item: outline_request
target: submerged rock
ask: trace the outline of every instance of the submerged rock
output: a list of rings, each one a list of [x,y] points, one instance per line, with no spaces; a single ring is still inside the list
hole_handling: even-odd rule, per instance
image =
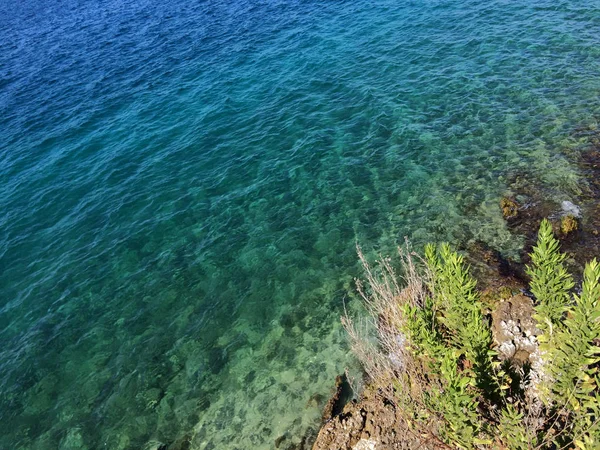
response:
[[[72,450],[79,449],[83,450],[89,448],[85,445],[83,436],[79,428],[71,428],[67,433],[67,434],[60,444],[60,450]]]
[[[501,297],[503,299],[511,297],[513,289],[517,291],[525,286],[522,270],[519,265],[503,256],[498,250],[492,248],[487,244],[479,240],[468,245],[465,249],[468,263],[471,268],[473,274],[478,281],[478,286],[482,292],[486,293],[486,297],[490,300]],[[509,295],[499,291],[501,290],[509,292]]]
[[[144,450],[167,450],[168,448],[167,444],[154,440],[147,442],[145,446],[144,445]]]
[[[512,199],[507,197],[503,197],[500,201],[500,206],[502,210],[503,217],[508,220],[508,219],[512,219],[516,218],[518,214],[519,206],[516,201]]]
[[[335,392],[325,406],[322,417],[322,422],[327,422],[337,415],[341,413],[345,405],[352,397],[352,389],[345,374],[336,377],[335,386]]]

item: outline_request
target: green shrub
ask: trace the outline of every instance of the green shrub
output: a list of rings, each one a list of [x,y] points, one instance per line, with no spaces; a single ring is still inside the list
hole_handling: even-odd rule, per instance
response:
[[[535,319],[540,332],[536,351],[524,367],[511,365],[509,361],[501,361],[494,349],[490,322],[483,314],[484,308],[476,284],[462,256],[451,250],[447,244],[426,246],[423,259],[408,250],[400,249],[402,271],[396,274],[389,259],[383,260],[373,269],[358,249],[367,275],[367,284],[358,283],[358,288],[375,320],[376,344],[358,331],[346,316],[344,323],[351,335],[354,349],[363,362],[372,384],[387,392],[402,412],[407,427],[431,447],[471,449],[476,448],[519,449],[548,448],[600,448],[600,406],[598,402],[600,349],[600,267],[596,260],[587,263],[580,294],[573,294],[574,281],[567,271],[550,223],[543,220],[527,271],[531,279],[530,288],[535,297]]]

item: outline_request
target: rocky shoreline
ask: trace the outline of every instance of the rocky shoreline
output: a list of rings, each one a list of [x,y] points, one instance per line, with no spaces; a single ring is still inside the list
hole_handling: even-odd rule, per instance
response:
[[[536,333],[535,324],[532,318],[533,302],[527,288],[528,279],[524,268],[530,261],[529,253],[535,241],[539,224],[544,217],[552,222],[556,236],[560,239],[562,251],[568,255],[567,264],[578,282],[583,270],[583,263],[600,255],[600,135],[596,131],[580,130],[590,135],[590,146],[582,152],[577,162],[583,181],[580,192],[574,201],[546,198],[539,187],[516,176],[511,186],[514,192],[500,200],[499,204],[509,228],[514,234],[525,237],[525,243],[518,260],[507,259],[497,251],[479,242],[462,249],[466,254],[488,310],[486,312],[491,325],[496,348],[503,358],[515,364],[522,364],[528,361],[531,355],[527,337]],[[327,405],[322,426],[312,446],[313,450],[381,450],[386,449],[445,448],[436,443],[424,442],[410,431],[410,427],[405,423],[392,398],[368,383],[359,399],[340,405],[340,377],[338,377],[334,394]],[[308,448],[306,439],[301,448]]]

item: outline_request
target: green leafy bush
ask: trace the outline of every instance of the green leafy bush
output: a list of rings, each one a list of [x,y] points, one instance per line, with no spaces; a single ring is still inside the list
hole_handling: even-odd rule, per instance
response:
[[[531,278],[530,290],[534,295],[535,318],[539,332],[536,339],[536,350],[523,367],[502,359],[494,349],[490,320],[483,313],[484,309],[476,283],[462,257],[446,244],[426,246],[424,259],[407,249],[399,249],[402,270],[396,273],[389,259],[382,259],[376,267],[371,267],[359,249],[358,253],[365,268],[366,284],[358,281],[358,289],[374,319],[371,328],[377,331],[375,340],[359,330],[348,317],[342,319],[351,336],[354,350],[362,360],[373,386],[387,392],[387,396],[399,406],[408,430],[432,448],[496,448],[500,449],[571,448],[589,449],[600,448],[600,406],[598,402],[600,349],[600,267],[595,259],[586,265],[580,292],[573,293],[575,282],[564,266],[565,256],[561,253],[549,222],[545,220],[541,224],[537,243],[531,255],[532,263],[526,270]]]

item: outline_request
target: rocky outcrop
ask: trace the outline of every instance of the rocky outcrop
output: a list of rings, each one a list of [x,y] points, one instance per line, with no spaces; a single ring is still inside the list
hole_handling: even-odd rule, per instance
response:
[[[528,366],[531,386],[535,387],[535,374],[541,362],[536,336],[540,333],[533,318],[535,303],[527,289],[528,279],[526,265],[530,263],[529,255],[536,240],[540,223],[545,217],[551,220],[556,235],[561,241],[561,250],[568,255],[566,262],[570,272],[574,272],[577,282],[583,270],[582,263],[600,255],[600,133],[595,132],[589,148],[582,152],[578,164],[585,184],[574,202],[560,195],[555,198],[544,197],[544,190],[532,184],[530,179],[516,175],[513,181],[511,195],[500,199],[500,208],[509,228],[516,235],[525,236],[525,243],[519,261],[509,260],[496,250],[481,242],[470,243],[466,251],[473,273],[478,280],[486,315],[491,323],[494,346],[500,358],[522,369]],[[364,392],[360,400],[349,402],[337,416],[332,405],[339,405],[340,381],[336,380],[336,393],[327,405],[324,416],[325,421],[313,445],[313,450],[376,450],[399,449],[435,449],[444,447],[431,442],[424,442],[410,430],[392,399],[382,392],[371,387]]]
[[[387,396],[378,391],[368,390],[363,396],[360,402],[353,401],[345,406],[342,412],[324,425],[321,429],[313,446],[313,450],[380,450],[421,449],[436,448],[425,444],[410,433],[395,404],[389,400]]]

